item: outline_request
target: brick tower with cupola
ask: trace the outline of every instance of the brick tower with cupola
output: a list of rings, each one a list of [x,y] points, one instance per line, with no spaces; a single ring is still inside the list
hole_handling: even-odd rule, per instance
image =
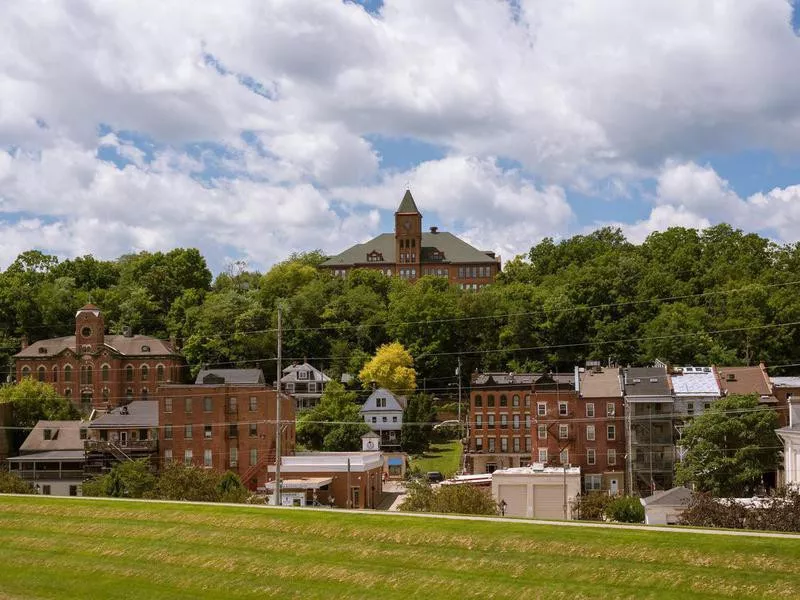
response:
[[[408,279],[415,279],[422,276],[420,267],[422,259],[422,217],[409,190],[407,190],[395,215],[395,236],[397,263],[397,269],[411,269]]]
[[[105,328],[103,316],[99,308],[91,304],[87,304],[76,312],[75,326],[76,348],[79,353],[94,353],[104,346],[104,330]]]

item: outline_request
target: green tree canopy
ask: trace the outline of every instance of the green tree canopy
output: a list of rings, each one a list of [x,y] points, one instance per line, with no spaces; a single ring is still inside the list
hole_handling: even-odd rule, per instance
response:
[[[681,439],[681,448],[686,451],[676,470],[676,481],[680,484],[693,484],[700,492],[709,492],[718,497],[737,497],[753,495],[761,485],[763,474],[777,469],[781,445],[774,430],[778,428],[778,416],[774,410],[759,403],[757,396],[738,396],[734,395],[717,401],[701,415],[694,418],[684,430]]]
[[[331,381],[327,386],[317,406],[300,414],[297,419],[296,441],[311,450],[337,451],[355,451],[361,448],[361,436],[369,431],[369,427],[365,424],[359,412],[360,406],[357,402],[357,394],[345,390],[339,382]]]

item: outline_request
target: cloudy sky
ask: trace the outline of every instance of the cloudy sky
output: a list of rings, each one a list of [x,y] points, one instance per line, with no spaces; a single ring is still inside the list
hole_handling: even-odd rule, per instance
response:
[[[0,5],[0,266],[5,268],[21,250],[36,248],[67,257],[90,253],[107,259],[130,251],[199,246],[215,270],[238,258],[261,270],[293,251],[321,248],[330,254],[390,228],[394,210],[409,185],[429,225],[457,232],[476,245],[511,258],[545,236],[560,237],[618,223],[635,242],[671,225],[700,226],[723,222],[785,242],[800,240],[800,11],[788,0],[365,0],[184,0],[4,0]]]

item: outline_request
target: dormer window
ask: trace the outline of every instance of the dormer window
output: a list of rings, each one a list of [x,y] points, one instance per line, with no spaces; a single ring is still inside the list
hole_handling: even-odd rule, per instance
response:
[[[141,348],[141,352],[145,353],[149,353],[151,350],[150,346],[148,345],[142,345]]]
[[[43,434],[44,440],[52,440],[53,438],[53,431],[50,429],[44,429]]]
[[[366,258],[368,263],[369,262],[383,262],[384,259],[382,253],[374,250],[372,252],[368,253]]]
[[[304,370],[301,370],[297,372],[298,378],[300,380],[307,380],[309,375],[308,371]]]
[[[48,349],[45,347],[39,347],[38,350],[39,354],[46,354],[48,353]]]

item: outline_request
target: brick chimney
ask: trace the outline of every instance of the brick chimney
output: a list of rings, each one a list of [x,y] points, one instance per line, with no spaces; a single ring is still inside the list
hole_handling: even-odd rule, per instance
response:
[[[29,346],[29,339],[27,335],[23,335],[20,339],[21,349],[23,350]]]

